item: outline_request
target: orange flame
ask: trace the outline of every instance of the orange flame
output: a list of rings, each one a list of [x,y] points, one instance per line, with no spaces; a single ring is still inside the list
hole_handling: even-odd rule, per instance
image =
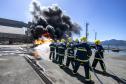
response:
[[[41,35],[48,38],[50,38],[50,34],[47,32]]]
[[[34,44],[38,45],[46,43],[50,43],[51,41],[51,39],[47,39],[45,40],[36,40],[35,39]]]
[[[38,45],[46,43],[50,43],[52,41],[49,33],[47,32],[41,35],[45,37],[48,39],[38,39],[34,41],[34,44]]]

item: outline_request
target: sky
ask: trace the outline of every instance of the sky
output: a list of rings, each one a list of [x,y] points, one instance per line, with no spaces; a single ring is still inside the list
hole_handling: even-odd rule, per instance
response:
[[[72,21],[75,22],[77,22],[82,28],[81,35],[79,36],[85,36],[85,26],[87,21],[89,24],[88,29],[89,27],[89,41],[94,41],[95,36],[95,32],[97,32],[97,39],[104,40],[116,39],[121,40],[126,40],[126,0],[38,0],[41,4],[43,6],[49,6],[53,4],[58,4],[58,6],[64,10],[65,14],[69,15],[70,16]],[[29,6],[31,2],[31,0],[1,0],[0,5],[0,18],[4,18],[21,21],[27,22],[30,20],[31,14],[30,16]]]

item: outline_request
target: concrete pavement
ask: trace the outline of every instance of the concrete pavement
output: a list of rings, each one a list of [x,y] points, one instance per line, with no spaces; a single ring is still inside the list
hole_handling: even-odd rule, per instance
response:
[[[22,53],[24,53],[22,50],[26,51],[25,46],[22,47],[21,45],[15,46],[17,45],[9,46],[4,46],[0,45],[0,84],[44,84],[44,83],[40,77],[35,71],[26,61],[23,56],[25,56],[27,55]],[[66,68],[61,69],[57,64],[51,61],[40,60],[39,62],[38,60],[38,64],[45,69],[45,73],[47,77],[48,77],[52,80],[54,84],[83,84],[85,83],[85,79],[84,74],[85,74],[82,65],[80,68],[77,75],[73,75],[71,70],[72,70],[71,66],[70,65],[70,69]],[[105,76],[101,71],[101,69],[98,64],[96,73],[97,75],[103,83],[104,84],[126,84],[126,61],[124,60],[113,59],[113,57],[108,54],[105,54],[105,60],[107,68],[107,72],[108,72]],[[100,83],[96,77],[93,73],[94,72],[91,72],[92,80],[96,81],[95,82],[95,84],[100,84]],[[91,62],[92,64],[93,57],[92,55]],[[112,73],[113,71],[116,75],[116,76]],[[111,70],[112,72],[108,71]],[[124,82],[120,81],[123,80]],[[64,63],[65,65],[65,62]]]
[[[44,84],[44,83],[38,75],[33,69],[26,61],[24,58],[25,57],[21,57],[25,54],[17,54],[14,54],[18,52],[18,53],[20,52],[21,53],[22,51],[21,52],[19,47],[0,47],[0,84]]]

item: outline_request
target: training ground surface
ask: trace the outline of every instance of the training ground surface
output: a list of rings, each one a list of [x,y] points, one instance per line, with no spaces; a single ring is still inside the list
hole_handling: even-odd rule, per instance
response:
[[[37,73],[35,71],[23,57],[28,55],[22,51],[22,49],[25,50],[24,45],[0,45],[0,84],[44,84],[44,83]],[[84,73],[85,75],[82,65],[80,68],[77,74],[78,75],[73,75],[71,71],[72,69],[70,65],[70,69],[66,68],[61,68],[55,63],[51,61],[47,61],[41,60],[37,62],[45,69],[45,72],[44,72],[51,81],[55,84],[82,84],[85,82],[84,78],[85,80]],[[114,59],[111,55],[105,54],[105,63],[106,61],[107,70],[108,74],[103,74],[101,71],[101,69],[98,64],[96,73],[98,77],[103,83],[104,84],[124,84],[124,82],[126,82],[126,60]],[[100,84],[99,82],[93,73],[94,72],[91,72],[92,78],[95,82],[95,84]],[[93,55],[91,59],[91,60],[93,59]],[[116,76],[113,74],[114,72],[116,75]],[[92,63],[92,61],[90,62]],[[65,65],[65,62],[64,63]]]

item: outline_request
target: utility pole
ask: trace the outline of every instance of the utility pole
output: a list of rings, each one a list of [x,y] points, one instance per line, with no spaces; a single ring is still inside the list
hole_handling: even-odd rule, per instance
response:
[[[95,32],[95,41],[97,38],[97,32]]]
[[[88,27],[89,23],[86,22],[86,37],[88,41],[88,35],[89,35],[88,31]]]

